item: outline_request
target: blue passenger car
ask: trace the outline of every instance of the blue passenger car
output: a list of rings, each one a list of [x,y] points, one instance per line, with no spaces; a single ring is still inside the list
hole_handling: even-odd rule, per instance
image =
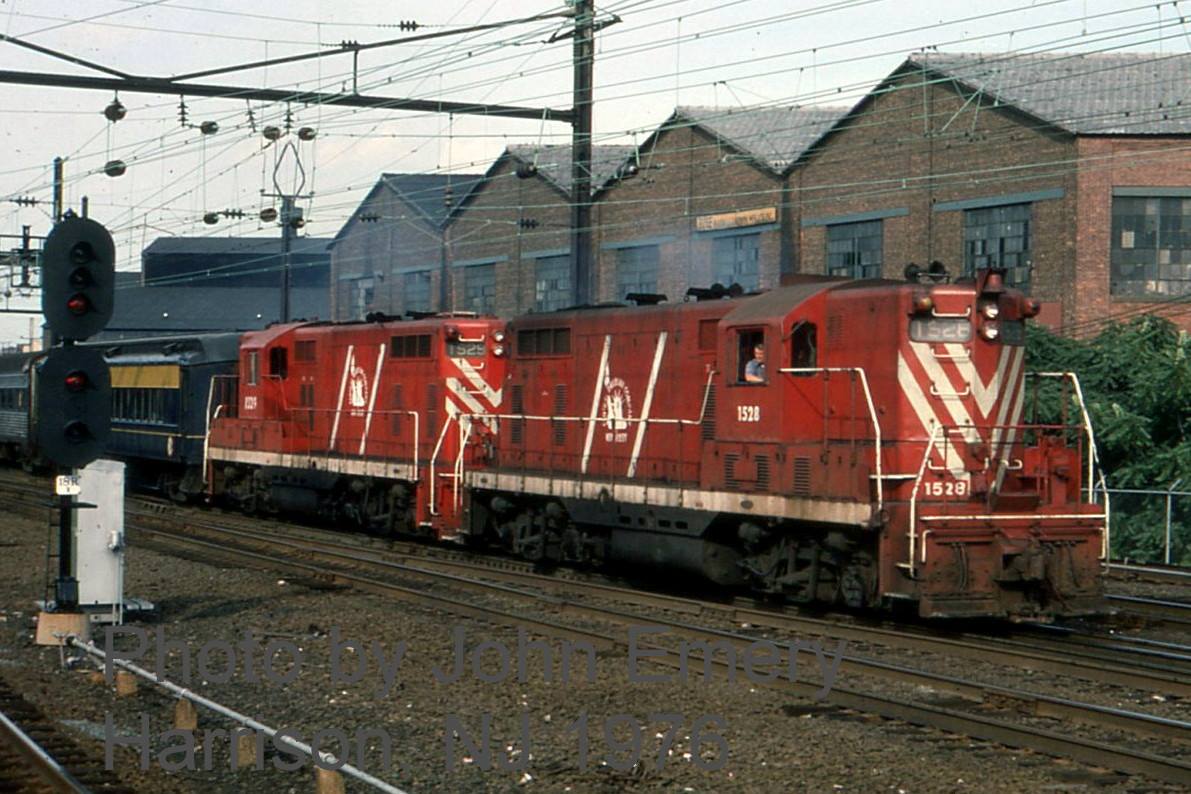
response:
[[[203,489],[203,460],[205,439],[213,390],[219,387],[219,376],[233,376],[237,364],[239,333],[138,339],[99,343],[111,368],[112,398],[112,431],[106,455],[128,463],[128,476],[138,487],[158,490],[180,500],[200,494]]]

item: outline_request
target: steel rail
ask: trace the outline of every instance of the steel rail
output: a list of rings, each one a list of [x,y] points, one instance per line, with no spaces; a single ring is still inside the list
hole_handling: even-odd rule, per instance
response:
[[[915,703],[836,686],[826,697],[839,706],[1017,747],[1026,748],[1130,774],[1141,774],[1167,781],[1184,782],[1191,777],[1191,763],[1178,759],[951,709]],[[547,636],[585,640],[602,649],[627,647],[627,638],[548,620],[527,611],[512,612],[413,587],[401,585],[312,562],[304,562],[232,546],[173,531],[138,527],[135,531],[202,548],[212,555],[253,562],[267,569],[295,571],[321,581],[346,585],[358,590],[443,609],[454,614],[511,626],[528,627]],[[1097,724],[1169,737],[1191,738],[1191,724],[1055,698],[1044,697],[952,679],[955,686],[1008,701],[1024,697],[1038,716],[1065,717],[1100,715]],[[635,625],[651,625],[672,628],[677,634],[722,640],[737,645],[750,645],[756,638],[612,610],[533,593],[540,605],[558,612]],[[840,668],[868,675],[884,670],[889,677],[921,682],[922,672],[845,656]],[[647,658],[674,667],[685,667],[689,659],[704,660],[697,654],[684,655],[666,646],[638,642],[638,646],[666,655]],[[812,696],[823,688],[815,683],[780,678],[757,685]],[[526,590],[439,573],[438,579],[457,585],[482,586],[493,592],[528,595]],[[741,669],[713,656],[709,662],[714,669],[734,676]],[[382,567],[418,574],[418,568],[381,563]],[[378,561],[361,558],[357,561],[375,565]],[[946,682],[948,677],[936,676],[935,681]]]
[[[16,723],[0,711],[0,743],[14,749],[35,771],[42,780],[56,791],[71,794],[89,794],[91,790],[86,787],[68,770],[43,748]]]

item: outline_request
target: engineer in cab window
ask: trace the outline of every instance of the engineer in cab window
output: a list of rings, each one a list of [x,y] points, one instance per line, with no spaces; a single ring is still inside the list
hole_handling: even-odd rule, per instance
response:
[[[745,382],[750,383],[763,383],[766,381],[765,358],[765,352],[763,343],[757,343],[753,349],[753,358],[746,364],[745,371]]]

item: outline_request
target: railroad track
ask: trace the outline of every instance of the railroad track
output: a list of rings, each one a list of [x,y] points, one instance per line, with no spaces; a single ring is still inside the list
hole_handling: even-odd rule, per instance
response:
[[[626,633],[579,626],[553,618],[566,617],[615,626],[644,625],[663,627],[673,636],[725,644],[739,651],[758,639],[755,635],[713,628],[685,619],[638,613],[596,603],[609,597],[609,585],[504,572],[518,579],[495,580],[491,568],[471,577],[447,569],[449,562],[428,557],[402,562],[387,559],[384,552],[337,548],[332,544],[192,521],[174,511],[153,516],[139,514],[129,529],[142,541],[277,571],[317,585],[344,586],[503,625],[520,626],[547,636],[587,640],[599,648],[624,647]],[[1186,752],[1191,733],[1190,723],[975,682],[846,654],[840,668],[851,676],[878,678],[956,695],[971,706],[967,709],[883,696],[859,689],[835,688],[828,697],[834,705],[1012,746],[1026,748],[1122,772],[1182,783],[1191,778],[1191,764],[1177,755]],[[1043,720],[1077,721],[1120,735],[1124,740],[1096,741],[1035,724]],[[740,620],[738,607],[687,601],[688,618]],[[495,601],[515,601],[532,607],[511,609],[446,594],[446,590],[483,593]],[[780,680],[771,685],[798,695],[811,695],[821,688],[816,682]],[[622,596],[640,606],[657,607],[657,595],[624,589]],[[1176,751],[1172,754],[1158,754],[1149,749],[1127,745],[1141,735]],[[1029,715],[1017,722],[979,713],[992,708]],[[680,665],[677,651],[658,643],[662,664]],[[724,675],[730,666],[727,656],[713,655],[712,667]],[[872,642],[866,628],[852,627],[856,637]],[[432,581],[441,586],[426,588],[424,582]],[[406,583],[411,578],[420,581],[416,587]]]
[[[1106,596],[1109,602],[1123,611],[1142,616],[1148,619],[1191,628],[1191,602],[1112,594]]]
[[[1022,668],[1176,697],[1191,698],[1191,647],[1119,635],[1106,636],[1053,627],[998,627],[1009,632],[993,635],[867,619],[855,620],[845,615],[810,617],[795,608],[762,607],[745,598],[730,602],[696,599],[612,583],[605,577],[563,568],[544,576],[523,560],[468,553],[460,549],[302,527],[231,513],[218,513],[179,506],[164,500],[135,496],[128,499],[128,519],[153,521],[186,513],[190,525],[230,537],[234,533],[260,550],[283,543],[295,552],[316,554],[331,562],[353,564],[382,559],[391,563],[412,565],[462,577],[531,586],[557,593],[580,587],[587,593],[622,605],[659,609],[682,615],[718,614],[724,622],[799,634],[807,634],[908,650],[929,652]],[[13,482],[32,504],[44,505],[42,484],[25,478]]]
[[[1157,564],[1134,564],[1118,562],[1108,564],[1108,573],[1112,577],[1134,581],[1143,581],[1159,584],[1191,587],[1191,568],[1180,566]]]
[[[92,791],[110,794],[133,794],[134,790],[122,784],[113,773],[105,769],[102,754],[84,751],[37,707],[0,680],[0,790],[24,794],[47,792],[66,792],[72,794],[86,794]]]

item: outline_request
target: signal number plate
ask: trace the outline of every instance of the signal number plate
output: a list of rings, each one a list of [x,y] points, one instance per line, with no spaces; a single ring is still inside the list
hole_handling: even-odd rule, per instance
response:
[[[58,496],[78,496],[81,492],[81,485],[79,475],[57,475],[55,483],[55,491]]]
[[[738,422],[761,422],[761,415],[760,406],[754,405],[738,405]]]

